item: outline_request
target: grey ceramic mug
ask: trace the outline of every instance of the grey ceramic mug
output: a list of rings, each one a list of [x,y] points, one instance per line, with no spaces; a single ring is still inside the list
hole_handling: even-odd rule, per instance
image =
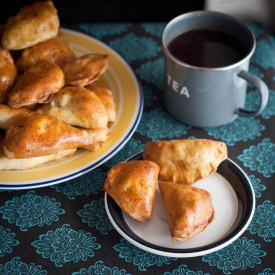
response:
[[[162,45],[165,57],[166,67],[166,76],[164,96],[164,101],[168,112],[180,121],[198,127],[213,127],[223,125],[229,123],[239,116],[255,116],[261,113],[268,101],[268,88],[262,80],[248,72],[249,62],[251,57],[255,50],[256,42],[253,32],[243,23],[237,19],[224,13],[208,11],[196,11],[181,15],[168,22],[162,33]],[[248,50],[246,55],[236,63],[223,67],[212,68],[198,67],[182,62],[171,54],[168,48],[169,43],[180,34],[191,30],[203,28],[218,30],[225,32],[234,36],[242,42]],[[261,99],[256,110],[248,110],[244,109],[247,87],[247,82],[251,83],[258,91]]]

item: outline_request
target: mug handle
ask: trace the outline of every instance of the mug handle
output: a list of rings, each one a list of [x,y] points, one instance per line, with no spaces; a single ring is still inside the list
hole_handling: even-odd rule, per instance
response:
[[[267,87],[265,83],[262,80],[248,72],[243,70],[241,70],[238,74],[239,77],[242,78],[252,84],[258,91],[261,97],[261,101],[259,106],[258,107],[255,111],[245,110],[247,109],[240,108],[236,111],[234,112],[238,115],[247,117],[251,117],[259,115],[267,105],[269,92]]]

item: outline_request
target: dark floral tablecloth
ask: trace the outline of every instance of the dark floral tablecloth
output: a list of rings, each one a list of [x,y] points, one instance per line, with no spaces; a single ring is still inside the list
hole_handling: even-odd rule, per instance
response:
[[[250,71],[262,78],[268,85],[270,93],[268,105],[261,115],[255,118],[238,118],[233,122],[222,127],[200,129],[179,123],[170,116],[163,107],[162,94],[164,83],[164,61],[160,45],[160,37],[164,24],[160,23],[146,23],[142,24],[120,23],[118,24],[81,24],[65,26],[85,33],[103,41],[124,57],[135,73],[142,87],[144,95],[144,111],[139,125],[135,133],[121,151],[103,165],[75,179],[52,186],[30,190],[0,191],[0,274],[75,274],[164,274],[168,275],[185,274],[255,274],[266,275],[275,274],[275,199],[275,72],[275,35],[263,24],[250,24],[257,38],[257,47],[251,61]],[[107,171],[115,164],[142,150],[146,141],[153,140],[194,137],[222,140],[227,143],[230,158],[244,169],[251,181],[256,195],[256,205],[255,214],[250,225],[241,237],[231,244],[221,250],[208,255],[194,258],[169,258],[148,253],[132,245],[118,234],[109,221],[105,211],[103,184]],[[246,107],[253,109],[259,100],[257,92],[250,86]]]

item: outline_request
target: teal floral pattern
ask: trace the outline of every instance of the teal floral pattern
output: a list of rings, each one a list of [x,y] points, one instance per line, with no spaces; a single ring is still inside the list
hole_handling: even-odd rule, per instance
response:
[[[254,54],[251,59],[251,61],[261,65],[264,69],[266,69],[274,67],[275,61],[274,49],[275,45],[275,38],[271,36],[269,42],[268,42],[265,40],[261,40],[257,42],[257,46]]]
[[[214,253],[202,257],[202,261],[207,263],[211,266],[215,266],[219,269],[225,274],[231,274],[231,271],[238,269],[245,270],[249,268],[254,268],[256,265],[261,263],[261,258],[266,256],[266,252],[260,249],[260,244],[256,244],[253,240],[249,240],[245,237],[241,237],[233,243],[226,247]]]
[[[259,120],[252,118],[241,118],[239,117],[234,121],[230,123],[223,126],[212,128],[206,128],[205,130],[207,131],[208,135],[212,136],[217,139],[220,139],[227,143],[227,145],[232,146],[234,146],[236,142],[242,141],[245,142],[250,140],[254,140],[257,137],[261,135],[261,131],[265,130],[265,126],[261,125]]]
[[[251,223],[248,228],[251,234],[259,234],[257,235],[261,237],[267,242],[271,242],[272,240],[275,236],[275,205],[274,205],[269,201],[264,201],[264,203],[258,206],[256,210],[253,218]]]
[[[125,23],[115,24],[109,23],[111,24],[89,24],[81,23],[83,24],[79,24],[79,29],[97,38],[97,39],[101,39],[105,37],[106,36],[112,36],[124,33],[131,27],[131,24]]]
[[[66,212],[60,207],[61,203],[57,202],[55,198],[50,198],[47,196],[40,196],[36,195],[34,191],[30,191],[25,195],[20,196],[22,197],[16,197],[12,200],[6,202],[5,206],[0,207],[0,212],[3,216],[4,219],[8,220],[9,223],[14,223],[19,226],[22,231],[27,231],[29,227],[37,226],[42,227],[45,225],[50,225],[54,222],[59,220],[58,216],[63,214]]]
[[[164,60],[163,58],[159,58],[159,59],[145,63],[138,68],[135,72],[136,72],[137,76],[148,83],[155,85],[158,89],[163,90],[164,84]]]
[[[270,268],[266,268],[262,271],[264,272],[258,273],[258,275],[275,275],[275,273],[271,271],[273,270]]]
[[[54,231],[49,231],[45,234],[40,235],[38,240],[31,243],[36,248],[36,252],[41,255],[45,258],[49,258],[57,267],[61,267],[65,264],[70,262],[74,262],[85,261],[90,257],[94,257],[94,250],[97,250],[101,248],[101,245],[95,242],[96,238],[92,236],[90,232],[86,233],[82,230],[76,231],[71,228],[68,224],[64,224],[61,228],[59,228]]]
[[[264,177],[269,178],[274,174],[275,170],[275,144],[272,143],[269,138],[265,138],[262,142],[257,144],[256,146],[254,145],[250,146],[249,148],[244,150],[242,155],[238,156],[238,159],[242,161],[245,167],[249,167],[252,171],[256,171],[262,174]]]
[[[134,246],[128,242],[124,239],[123,240],[122,238],[120,243],[115,245],[114,248],[119,254],[119,257],[124,259],[127,262],[131,262],[136,266],[137,266],[140,271],[147,271],[147,268],[151,266],[161,266],[170,264],[171,262],[176,260],[177,258],[168,257],[160,256],[146,252]]]
[[[157,37],[157,38],[161,36],[161,33],[165,25],[164,23],[145,23],[141,24],[141,25],[147,33],[151,34],[152,35]]]
[[[4,257],[6,253],[11,253],[12,251],[12,247],[18,245],[19,243],[19,241],[15,239],[14,240],[15,234],[16,233],[12,233],[10,229],[5,229],[4,227],[0,226],[0,257]]]
[[[275,91],[273,90],[269,90],[269,99],[266,107],[262,112],[260,115],[262,118],[266,119],[270,119],[271,117],[275,115]],[[260,97],[258,93],[254,91],[247,94],[245,109],[246,108],[250,110],[255,110],[259,105]]]
[[[124,269],[119,270],[117,267],[113,267],[113,268],[107,266],[103,264],[103,261],[97,261],[94,265],[89,267],[88,269],[84,268],[83,268],[78,272],[73,272],[72,275],[112,275],[127,275],[130,273],[126,273],[126,270]]]
[[[153,140],[157,140],[167,138],[176,138],[186,134],[191,127],[187,125],[178,122],[165,112],[161,109],[156,109],[152,111],[147,113],[143,113],[141,121],[136,131],[142,135],[146,135]]]
[[[153,39],[138,36],[132,33],[130,33],[125,36],[124,37],[113,40],[108,44],[119,53],[130,63],[136,60],[141,60],[156,56],[160,49],[156,41],[152,40]]]
[[[32,275],[46,275],[47,273],[47,271],[43,269],[41,265],[36,265],[33,263],[27,264],[22,262],[20,257],[14,257],[11,261],[7,262],[4,265],[0,264],[0,274],[7,275]]]
[[[112,225],[109,220],[105,210],[104,201],[103,197],[98,201],[93,201],[89,204],[84,205],[84,209],[78,211],[77,214],[82,218],[82,222],[88,224],[89,227],[94,227],[101,232],[102,235],[107,235],[110,231],[114,229]]]
[[[175,269],[171,272],[165,272],[164,275],[187,275],[185,274],[190,275],[210,275],[210,273],[203,273],[203,271],[196,271],[190,270],[186,264],[184,264],[180,265],[177,269]]]
[[[145,108],[146,107],[151,106],[154,101],[156,100],[156,96],[153,93],[151,89],[146,86],[143,86],[144,103]]]
[[[88,196],[92,194],[98,194],[98,192],[103,190],[103,185],[106,175],[106,173],[102,172],[99,168],[88,173],[84,174],[81,181],[77,180],[79,179],[74,179],[67,182],[56,185],[50,186],[58,192],[60,192],[67,196],[69,199],[73,200],[77,197],[83,195]]]
[[[144,147],[144,143],[143,145],[140,141],[137,141],[133,138],[131,138],[128,142],[122,149],[122,150],[117,153],[112,159],[106,162],[106,166],[107,166],[110,168],[114,166],[120,162],[121,161],[123,161],[127,159],[133,155],[142,151],[143,151]]]
[[[251,175],[250,174],[249,179],[253,187],[255,195],[255,197],[261,197],[261,192],[265,190],[266,190],[266,186],[262,184],[261,185],[261,180],[257,178],[253,175]]]

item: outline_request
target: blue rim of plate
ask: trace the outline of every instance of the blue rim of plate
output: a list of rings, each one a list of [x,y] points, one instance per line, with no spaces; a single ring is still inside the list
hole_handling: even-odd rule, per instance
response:
[[[135,74],[129,65],[121,55],[107,45],[101,41],[93,37],[89,36],[82,32],[81,35],[88,38],[88,39],[92,39],[108,48],[110,51],[115,53],[120,59],[131,74],[136,83],[137,88],[139,97],[140,98],[137,112],[135,118],[133,118],[132,125],[125,134],[124,138],[107,154],[103,157],[97,161],[88,166],[73,173],[71,173],[65,176],[55,178],[41,182],[38,181],[30,183],[14,184],[10,185],[9,183],[2,183],[0,178],[0,189],[6,190],[10,190],[27,189],[32,188],[45,187],[54,184],[61,183],[65,181],[70,180],[77,177],[82,175],[96,168],[101,165],[107,161],[122,149],[125,144],[127,143],[134,133],[140,121],[142,115],[144,103],[144,99],[143,92],[142,88]],[[70,29],[69,31],[76,33],[78,32]]]
[[[178,249],[170,248],[151,243],[144,240],[134,233],[127,223],[124,217],[123,212],[113,199],[105,192],[105,208],[108,216],[112,224],[120,235],[122,236],[131,243],[140,248],[148,252],[163,256],[184,258],[200,256],[214,252],[223,248],[230,244],[242,235],[252,220],[255,209],[255,196],[252,185],[248,177],[245,173],[235,162],[228,158],[218,166],[217,173],[221,174],[231,185],[237,195],[238,205],[238,213],[235,222],[227,233],[225,237],[220,240],[207,245],[193,248]],[[142,159],[142,151],[129,158],[126,161]]]

